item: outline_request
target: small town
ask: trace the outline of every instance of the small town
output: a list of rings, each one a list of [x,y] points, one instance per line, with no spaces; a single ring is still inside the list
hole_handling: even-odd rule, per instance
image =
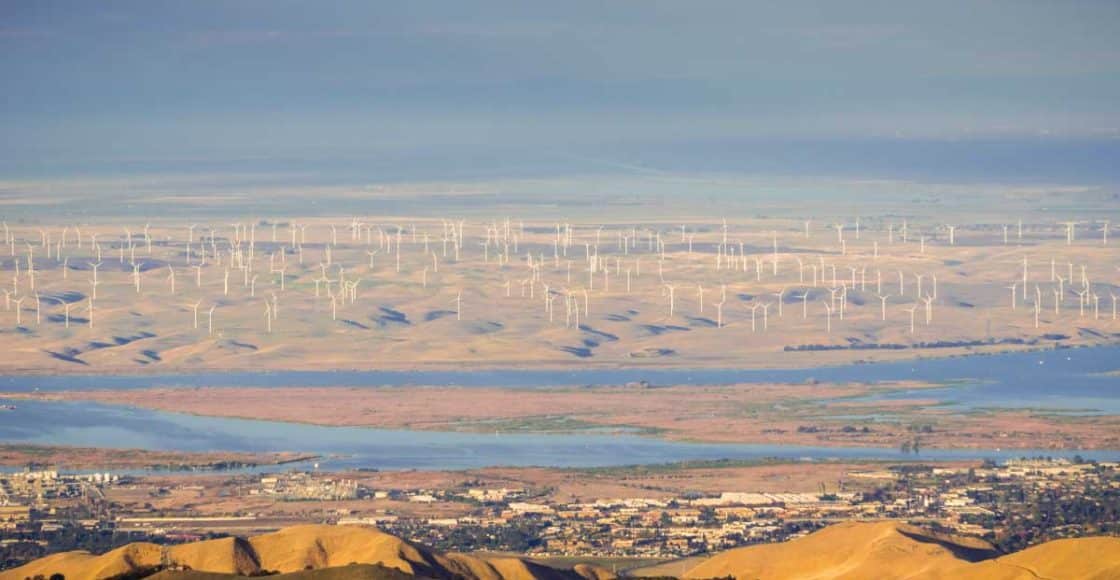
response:
[[[982,537],[1009,553],[1050,539],[1120,533],[1120,464],[1036,457],[964,467],[909,463],[851,472],[848,479],[814,493],[764,493],[734,489],[717,494],[685,494],[673,498],[619,497],[577,502],[558,501],[545,489],[476,487],[379,489],[361,483],[366,473],[341,474],[307,471],[261,474],[228,474],[203,485],[189,476],[177,476],[169,487],[167,478],[106,473],[80,474],[27,470],[0,474],[0,562],[5,568],[57,551],[76,549],[101,551],[136,540],[175,543],[310,522],[373,526],[411,540],[453,551],[516,552],[539,558],[557,557],[671,559],[715,552],[739,546],[790,540],[837,521],[896,519],[952,533]],[[256,511],[253,505],[272,505],[271,509]],[[158,508],[160,497],[173,500]]]

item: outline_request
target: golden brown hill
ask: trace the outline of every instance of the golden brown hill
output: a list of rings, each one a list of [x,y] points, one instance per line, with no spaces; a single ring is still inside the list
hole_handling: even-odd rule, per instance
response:
[[[390,568],[376,564],[355,564],[339,567],[295,572],[266,576],[270,580],[413,580],[417,577],[408,575],[394,568]],[[148,580],[235,580],[247,578],[243,576],[206,572],[188,571],[163,571],[150,576]]]
[[[1088,538],[1050,542],[1001,558],[990,545],[980,540],[932,533],[913,526],[892,522],[849,522],[828,527],[808,536],[784,543],[754,546],[732,550],[707,559],[689,570],[684,577],[698,579],[730,576],[742,579],[777,579],[868,578],[910,580],[968,579],[986,580],[1120,578],[1120,538]]]
[[[162,550],[159,545],[147,543],[133,543],[97,556],[84,551],[68,552],[50,555],[18,568],[0,572],[0,580],[21,580],[39,575],[49,578],[53,573],[63,573],[68,580],[81,580],[107,578],[133,572],[156,568],[161,564]]]
[[[135,543],[98,556],[83,552],[71,552],[49,556],[15,569],[0,573],[0,580],[21,580],[25,577],[61,573],[69,580],[94,580],[123,574],[158,570],[164,561],[199,572],[244,575],[256,574],[264,571],[290,573],[308,570],[333,569],[351,564],[377,564],[412,575],[433,578],[463,578],[469,580],[601,580],[612,575],[601,568],[586,566],[577,571],[558,570],[516,558],[481,558],[463,554],[441,553],[406,541],[373,528],[350,526],[304,525],[246,539],[229,538],[178,545],[164,549],[155,544]]]
[[[1074,578],[1081,580],[1103,580],[1120,578],[1120,538],[1106,537],[1085,538],[1057,540],[1038,545],[1019,552],[970,566],[969,573],[986,580],[1036,579],[1041,578],[1053,579]]]

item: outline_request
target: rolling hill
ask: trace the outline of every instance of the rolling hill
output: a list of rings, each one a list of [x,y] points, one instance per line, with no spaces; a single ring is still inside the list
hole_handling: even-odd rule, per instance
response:
[[[475,580],[612,580],[614,575],[599,567],[582,564],[571,570],[562,570],[511,557],[483,557],[434,551],[372,528],[352,526],[303,525],[249,538],[225,538],[166,547],[148,543],[134,543],[100,555],[78,552],[55,554],[0,574],[0,580],[18,580],[61,573],[69,580],[89,580],[118,577],[166,580],[221,580],[273,573],[278,580],[404,580],[410,577]],[[978,580],[1063,579],[1103,580],[1120,577],[1120,538],[1098,537],[1051,541],[1011,555],[1001,555],[990,545],[978,539],[940,534],[894,521],[841,523],[786,543],[759,545],[731,550],[700,561],[686,571],[683,578],[800,579],[865,578],[909,580],[974,579]],[[665,575],[676,566],[664,565],[656,571]],[[161,570],[168,562],[178,569]],[[649,576],[636,569],[635,576]]]
[[[611,574],[595,567],[581,566],[574,570],[559,570],[517,558],[482,558],[462,554],[438,552],[406,541],[373,528],[353,526],[302,525],[248,538],[226,538],[171,546],[165,550],[157,544],[134,543],[100,555],[79,551],[50,555],[13,570],[0,572],[0,580],[20,580],[38,575],[64,574],[67,580],[93,580],[129,574],[138,577],[159,572],[165,562],[175,567],[188,568],[193,573],[182,577],[209,578],[216,574],[249,576],[266,572],[301,573],[306,570],[333,570],[321,578],[387,578],[386,569],[397,570],[411,576],[431,578],[461,578],[469,580],[602,580]],[[354,568],[350,572],[338,569],[352,564],[380,564],[381,567]],[[177,578],[181,576],[164,572],[160,577]]]
[[[1040,579],[1093,579],[1120,578],[1120,538],[1095,537],[1048,542],[1011,555],[1000,556],[994,548],[981,540],[933,533],[914,526],[885,521],[881,522],[851,522],[834,525],[807,536],[784,543],[753,546],[731,550],[714,556],[689,569],[683,577],[691,579],[731,577],[743,579],[802,579],[863,578],[920,580],[957,579],[997,580]]]

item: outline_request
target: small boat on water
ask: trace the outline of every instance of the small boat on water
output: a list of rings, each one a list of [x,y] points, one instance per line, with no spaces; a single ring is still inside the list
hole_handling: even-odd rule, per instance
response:
[[[8,404],[2,404],[4,405],[0,405],[0,411],[13,411],[17,409],[18,408],[14,405]]]

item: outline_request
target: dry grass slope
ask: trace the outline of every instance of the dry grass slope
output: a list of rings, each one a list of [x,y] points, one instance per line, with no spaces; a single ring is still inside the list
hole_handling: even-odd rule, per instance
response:
[[[832,526],[803,538],[784,543],[755,546],[728,551],[704,561],[688,571],[684,577],[697,579],[731,576],[742,579],[777,579],[871,578],[909,580],[967,579],[986,580],[1120,578],[1120,538],[1089,538],[1051,542],[1001,558],[991,546],[979,540],[931,533],[919,528],[894,522],[848,523]]]
[[[602,580],[612,577],[606,570],[584,565],[578,571],[563,571],[515,558],[480,558],[462,554],[444,554],[414,544],[372,528],[348,526],[303,525],[247,539],[227,538],[174,546],[167,550],[167,557],[172,562],[198,572],[245,576],[263,571],[297,573],[307,570],[339,569],[354,564],[376,564],[411,575],[432,578],[461,578],[472,580]],[[15,569],[0,573],[0,580],[21,580],[25,577],[61,573],[69,580],[93,580],[156,569],[165,557],[160,546],[137,542],[99,556],[83,552],[71,552],[49,556]],[[358,568],[351,570],[355,577],[384,577],[384,569]],[[351,577],[342,571],[340,577]]]

